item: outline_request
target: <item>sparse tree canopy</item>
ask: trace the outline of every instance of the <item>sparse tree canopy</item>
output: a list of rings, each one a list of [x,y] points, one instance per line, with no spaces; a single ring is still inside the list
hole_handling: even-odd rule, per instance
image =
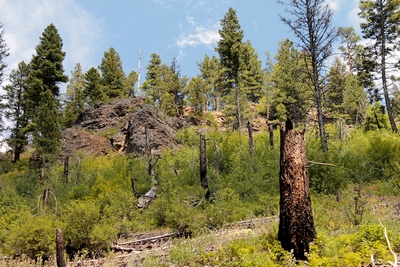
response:
[[[400,38],[398,26],[400,17],[400,2],[396,0],[361,0],[359,6],[361,11],[359,14],[365,21],[360,24],[364,38],[371,42],[365,48],[365,53],[367,56],[363,62],[363,67],[366,72],[372,74],[368,76],[375,80],[381,80],[375,91],[382,89],[386,108],[392,131],[397,133],[397,128],[392,111],[389,93],[389,86],[395,74],[394,71],[398,72],[398,61],[394,57],[399,50],[398,45]]]
[[[337,31],[332,26],[332,20],[333,12],[324,0],[293,0],[283,1],[279,0],[278,2],[287,6],[286,12],[288,13],[288,17],[281,16],[282,21],[289,26],[299,40],[300,47],[308,54],[310,61],[307,73],[311,81],[310,87],[313,88],[315,96],[315,103],[317,111],[319,130],[319,134],[323,151],[327,152],[328,148],[324,125],[322,103],[322,71],[325,66],[326,59],[331,55],[331,48],[333,43],[337,36]]]
[[[4,72],[7,66],[6,61],[5,63],[5,58],[9,56],[9,49],[6,43],[5,44],[4,35],[5,31],[4,26],[1,22],[0,24],[0,85],[2,84],[5,78],[4,77]]]

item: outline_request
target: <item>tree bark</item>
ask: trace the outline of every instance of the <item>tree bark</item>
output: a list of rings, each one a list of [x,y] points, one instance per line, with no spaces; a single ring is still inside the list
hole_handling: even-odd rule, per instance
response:
[[[66,184],[67,183],[68,183],[69,167],[69,158],[67,155],[64,160],[64,167],[63,176]]]
[[[309,252],[309,244],[316,238],[316,233],[312,214],[307,164],[307,159],[305,149],[304,132],[294,131],[291,126],[291,123],[288,123],[285,131],[281,128],[281,144],[280,167],[280,219],[278,235],[278,239],[285,250],[289,251],[293,251],[295,258],[299,260],[306,260]]]
[[[43,198],[43,208],[47,207],[48,203],[50,189],[49,188],[45,188],[47,189],[44,189]]]
[[[60,229],[56,229],[56,253],[57,267],[66,267],[66,263],[64,249],[65,251],[64,244],[63,235],[61,230]]]
[[[249,149],[250,157],[252,158],[253,153],[255,148],[253,135],[252,126],[251,122],[249,120],[247,123],[248,134],[249,136]]]
[[[209,192],[207,174],[207,167],[206,148],[206,144],[204,135],[201,134],[200,137],[200,179],[202,188],[206,190],[206,199],[210,198],[209,197]]]
[[[270,149],[273,150],[274,148],[274,127],[273,123],[269,123],[268,125],[269,131],[269,139]]]

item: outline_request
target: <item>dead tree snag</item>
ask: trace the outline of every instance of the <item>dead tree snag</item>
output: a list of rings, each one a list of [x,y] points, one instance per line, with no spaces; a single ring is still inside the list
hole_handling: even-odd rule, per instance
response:
[[[64,243],[63,234],[61,230],[60,229],[56,229],[56,253],[57,267],[66,267],[66,263],[64,250]]]
[[[295,258],[299,260],[306,260],[309,252],[309,244],[314,240],[316,234],[312,212],[309,185],[309,181],[307,163],[308,163],[305,150],[304,132],[293,130],[291,122],[286,122],[286,130],[281,129],[281,141],[280,172],[280,221],[279,225],[278,238],[283,248],[288,251],[293,251]]]
[[[200,175],[201,185],[204,190],[206,190],[206,199],[210,198],[209,197],[209,192],[207,174],[207,167],[206,148],[206,141],[204,135],[201,134],[200,137]]]

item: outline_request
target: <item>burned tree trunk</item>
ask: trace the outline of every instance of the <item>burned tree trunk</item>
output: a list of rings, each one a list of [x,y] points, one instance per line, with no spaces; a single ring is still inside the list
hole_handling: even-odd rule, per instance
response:
[[[252,158],[253,153],[255,148],[253,135],[252,126],[251,122],[249,120],[247,123],[248,134],[249,136],[249,149],[250,157]]]
[[[67,183],[68,183],[69,167],[69,158],[67,155],[64,159],[64,167],[63,176],[66,184]]]
[[[268,125],[269,133],[269,138],[270,148],[271,150],[274,149],[274,125],[273,123],[269,123]]]
[[[65,255],[64,250],[64,243],[62,231],[60,229],[56,229],[56,253],[57,267],[66,267]]]
[[[207,167],[206,148],[206,144],[204,135],[201,134],[200,137],[200,176],[201,184],[202,188],[206,190],[206,199],[210,198],[209,197],[209,192],[207,174]]]
[[[45,188],[47,189],[44,189],[43,198],[43,208],[46,208],[48,204],[49,196],[50,189],[49,188]]]
[[[283,248],[288,251],[293,251],[296,259],[301,260],[306,260],[309,249],[309,244],[313,241],[316,236],[313,217],[312,213],[309,186],[308,170],[306,165],[308,163],[305,150],[304,131],[300,132],[292,129],[292,123],[287,123],[285,132],[281,127],[281,145],[280,168],[280,218],[278,238]]]

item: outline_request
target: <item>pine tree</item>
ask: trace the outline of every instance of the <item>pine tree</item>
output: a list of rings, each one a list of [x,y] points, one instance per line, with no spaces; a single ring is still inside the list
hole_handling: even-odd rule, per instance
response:
[[[84,83],[84,94],[86,101],[88,105],[93,106],[95,103],[100,102],[106,101],[107,97],[102,89],[103,89],[101,85],[101,76],[98,70],[97,69],[92,67],[85,73],[84,78],[85,82]]]
[[[368,60],[363,61],[365,66],[373,76],[371,78],[380,79],[380,85],[383,91],[384,100],[392,131],[397,133],[397,128],[392,111],[388,88],[394,72],[398,70],[398,66],[389,59],[395,57],[399,50],[398,45],[400,38],[398,27],[400,15],[400,2],[396,0],[360,0],[360,11],[359,16],[365,20],[360,25],[364,38],[372,41],[364,48],[367,50]]]
[[[150,60],[149,65],[146,66],[147,72],[146,77],[146,81],[144,82],[142,87],[146,95],[152,102],[156,103],[160,100],[161,96],[161,94],[158,90],[160,89],[158,85],[159,85],[160,81],[159,74],[160,76],[160,70],[159,70],[162,64],[162,61],[159,55],[153,52],[150,56]]]
[[[248,42],[243,43],[242,48],[240,64],[239,81],[239,87],[244,90],[248,100],[254,103],[259,101],[262,95],[262,85],[263,77],[262,64],[260,60],[258,59],[258,55],[255,50],[250,41],[246,41]]]
[[[27,79],[29,86],[24,95],[27,109],[26,111],[27,117],[30,123],[29,129],[32,133],[34,138],[33,141],[39,153],[51,154],[57,151],[61,129],[58,109],[60,105],[59,102],[59,83],[68,81],[68,77],[64,73],[62,61],[63,62],[66,53],[62,51],[63,42],[56,27],[51,23],[43,32],[39,44],[36,48],[36,53],[33,57],[30,64],[31,70]]]
[[[201,77],[199,74],[196,78],[192,78],[189,83],[186,89],[186,94],[188,98],[188,101],[190,105],[194,110],[195,115],[202,115],[207,109],[207,95],[208,87],[206,83]]]
[[[322,104],[322,86],[321,81],[323,81],[322,71],[326,60],[331,54],[332,44],[337,36],[337,32],[332,26],[332,20],[333,12],[324,0],[288,0],[286,4],[284,1],[278,0],[279,3],[284,4],[289,7],[286,10],[292,18],[286,18],[281,16],[281,20],[290,27],[290,28],[299,39],[301,44],[301,48],[309,55],[305,58],[310,64],[307,74],[312,82],[311,87],[313,88],[318,119],[319,129],[319,136],[321,141],[322,151],[328,152],[327,137],[325,131]]]
[[[354,28],[352,27],[339,27],[338,30],[338,35],[340,39],[342,45],[339,48],[345,61],[346,61],[349,68],[350,75],[354,73],[355,63],[356,65],[358,60],[359,62],[359,54],[363,47],[358,43],[361,41],[361,37],[356,34]]]
[[[105,52],[100,67],[99,65],[99,70],[101,71],[103,91],[109,99],[125,97],[128,96],[129,92],[125,90],[125,74],[122,67],[122,62],[118,54],[112,46],[107,52]]]
[[[5,58],[9,56],[9,49],[6,43],[5,44],[4,35],[5,33],[4,26],[1,22],[0,24],[0,85],[2,84],[5,78],[4,77],[4,72],[7,67],[7,65],[5,62]]]
[[[369,101],[366,93],[360,82],[359,78],[354,74],[350,74],[346,76],[346,78],[343,93],[343,100],[342,107],[345,120],[346,118],[346,123],[351,124],[357,125],[361,125],[365,119],[368,108]]]
[[[30,70],[28,65],[23,61],[18,64],[18,68],[11,71],[9,81],[11,82],[3,88],[6,93],[4,98],[5,102],[4,105],[5,113],[4,111],[5,116],[12,124],[8,128],[10,135],[8,139],[8,144],[13,148],[14,154],[14,162],[18,161],[20,160],[20,156],[28,142],[28,138],[26,132],[26,127],[28,123],[26,115],[26,105],[24,97],[24,93],[28,90],[28,85],[26,81]]]
[[[136,83],[138,79],[138,75],[135,71],[131,71],[127,77],[126,76],[125,83],[125,90],[129,92],[128,96],[131,97],[133,97],[135,94],[135,83]]]
[[[288,39],[280,42],[278,51],[275,57],[276,63],[272,65],[271,77],[270,78],[273,88],[274,86],[272,107],[275,111],[274,118],[280,122],[290,119],[297,123],[304,122],[306,118],[310,105],[311,91],[305,82],[308,78],[305,72],[304,56],[295,48],[293,42]]]
[[[80,113],[84,110],[85,106],[85,98],[84,93],[85,83],[84,74],[82,73],[82,69],[80,63],[77,63],[74,69],[71,73],[72,76],[68,85],[67,84],[66,92],[64,96],[63,122],[63,127],[66,128],[70,127],[74,125]]]
[[[221,98],[223,93],[221,83],[221,68],[218,57],[212,56],[211,58],[206,54],[202,62],[198,62],[199,69],[201,73],[201,76],[205,82],[207,86],[206,93],[207,102],[207,106],[211,104],[213,111],[221,111]]]
[[[325,95],[325,105],[331,114],[332,113],[333,117],[337,118],[341,116],[344,112],[342,105],[343,104],[344,92],[347,77],[349,74],[346,69],[346,65],[342,62],[336,57],[333,62],[332,66],[331,66],[327,76],[327,81]]]

